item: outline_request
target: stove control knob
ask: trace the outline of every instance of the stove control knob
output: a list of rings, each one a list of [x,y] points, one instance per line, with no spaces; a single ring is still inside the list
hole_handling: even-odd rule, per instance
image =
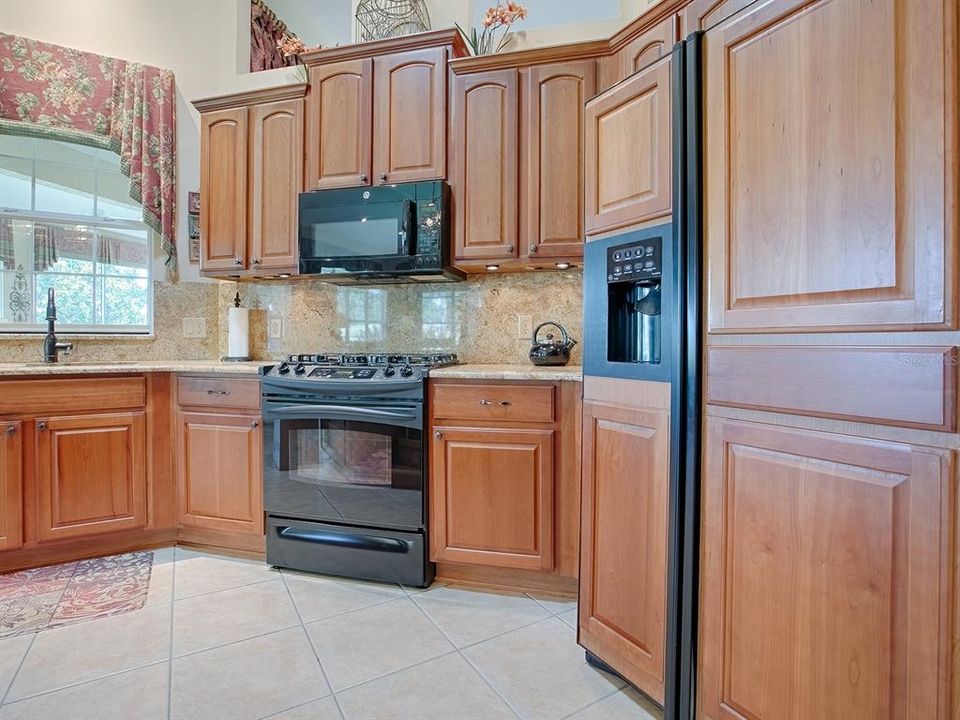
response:
[[[410,365],[405,365],[400,369],[401,376],[406,377],[410,377],[413,373],[413,369]]]
[[[303,362],[298,362],[294,368],[294,373],[298,375],[304,374],[306,368]]]
[[[388,366],[384,368],[383,373],[385,377],[391,377],[395,375],[396,371],[393,366],[388,365]]]
[[[277,369],[278,374],[285,375],[289,373],[290,369],[288,363],[284,361],[280,363]]]

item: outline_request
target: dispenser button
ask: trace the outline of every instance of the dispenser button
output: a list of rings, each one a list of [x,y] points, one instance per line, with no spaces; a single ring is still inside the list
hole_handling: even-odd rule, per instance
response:
[[[651,260],[647,260],[644,264],[645,268],[653,268],[655,263]]]
[[[613,268],[614,274],[619,274],[623,271],[622,270],[621,266],[618,265]]]
[[[619,261],[622,257],[621,252],[618,251],[613,254],[613,258],[615,261]]]
[[[634,270],[639,271],[643,268],[642,263],[638,262],[634,264]]]
[[[646,249],[646,255],[652,255],[654,251],[654,250],[653,246],[647,246]]]
[[[629,259],[632,255],[632,253],[630,249],[628,249],[623,252],[623,256],[625,259]]]
[[[625,273],[624,274],[633,272],[633,267],[631,264],[627,263],[624,267],[623,272]]]

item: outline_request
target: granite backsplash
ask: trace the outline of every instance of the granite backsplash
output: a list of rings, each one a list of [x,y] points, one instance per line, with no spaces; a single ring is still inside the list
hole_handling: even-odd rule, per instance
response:
[[[523,273],[478,276],[453,284],[362,286],[336,286],[309,279],[281,282],[202,282],[154,283],[155,320],[153,337],[87,337],[58,333],[75,344],[71,359],[80,363],[113,360],[215,360],[227,353],[227,311],[237,290],[245,307],[251,308],[251,353],[254,359],[274,359],[293,352],[456,352],[464,363],[526,363],[531,339],[517,337],[518,315],[530,315],[534,326],[549,319],[562,323],[576,340],[582,339],[582,274],[577,270],[561,272]],[[28,362],[40,360],[42,335],[0,337],[0,362]],[[207,336],[201,339],[183,338],[183,317],[206,318]],[[575,346],[571,364],[581,364],[580,345]],[[269,322],[279,326],[279,337],[268,337]]]
[[[244,306],[250,308],[251,353],[255,359],[269,359],[296,352],[416,352],[435,351],[456,352],[464,363],[527,363],[530,337],[517,338],[518,315],[532,315],[533,326],[548,320],[560,322],[577,341],[582,338],[582,273],[578,270],[559,272],[538,272],[475,276],[461,283],[420,285],[338,286],[307,279],[288,282],[221,283],[219,287],[220,309],[220,353],[227,353],[226,314],[238,290]],[[580,345],[575,346],[570,364],[581,364]],[[280,336],[267,338],[271,321]]]
[[[218,358],[218,284],[208,282],[183,282],[171,283],[160,281],[154,283],[154,332],[152,337],[88,337],[73,335],[61,330],[57,335],[75,344],[70,359],[79,362],[95,362],[113,360],[210,360]],[[42,353],[42,334],[31,336],[0,337],[0,362],[31,362],[40,360]],[[184,317],[205,318],[207,323],[206,337],[201,339],[183,338],[182,321]]]

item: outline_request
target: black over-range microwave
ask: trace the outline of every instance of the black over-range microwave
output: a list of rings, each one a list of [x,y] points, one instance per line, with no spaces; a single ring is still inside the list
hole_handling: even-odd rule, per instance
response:
[[[301,193],[299,197],[299,269],[301,275],[315,275],[322,279],[341,284],[370,283],[458,281],[465,276],[450,266],[450,189],[442,180],[372,187],[323,190]]]

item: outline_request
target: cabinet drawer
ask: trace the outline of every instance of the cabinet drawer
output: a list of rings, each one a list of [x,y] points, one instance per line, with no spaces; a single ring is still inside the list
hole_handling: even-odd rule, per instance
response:
[[[146,385],[144,376],[134,377],[111,377],[92,379],[66,378],[4,381],[0,384],[0,414],[36,413],[43,414],[54,412],[60,413],[78,411],[82,412],[145,407],[146,401]]]
[[[260,381],[252,379],[177,377],[177,399],[180,406],[208,406],[257,410],[260,406]]]
[[[433,387],[433,417],[438,418],[473,420],[500,420],[550,423],[554,421],[554,387],[550,385],[465,385],[440,384]]]

